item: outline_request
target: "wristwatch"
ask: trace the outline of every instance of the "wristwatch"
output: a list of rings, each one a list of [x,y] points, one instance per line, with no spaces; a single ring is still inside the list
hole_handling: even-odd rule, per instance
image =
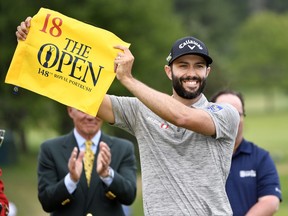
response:
[[[113,171],[111,167],[109,167],[108,170],[108,176],[107,177],[113,178]]]
[[[108,167],[108,175],[104,177],[99,176],[101,177],[99,178],[105,179],[109,178],[113,178],[114,177],[113,173],[114,175],[113,169],[110,167]]]

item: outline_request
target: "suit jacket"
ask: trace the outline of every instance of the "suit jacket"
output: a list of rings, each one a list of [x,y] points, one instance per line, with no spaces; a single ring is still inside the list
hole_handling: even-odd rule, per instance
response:
[[[99,149],[99,144],[95,157],[91,178],[90,187],[88,188],[84,169],[84,165],[81,177],[76,189],[73,194],[69,194],[64,183],[64,179],[68,172],[68,161],[74,146],[78,147],[74,134],[71,131],[70,133],[47,141],[41,144],[38,161],[38,198],[44,210],[51,213],[51,216],[82,216],[86,215],[93,216],[124,216],[122,204],[128,205],[132,204],[136,197],[136,162],[133,145],[130,141],[106,135],[102,133],[100,140],[108,144],[111,151],[111,162],[110,166],[114,171],[114,177],[113,181],[109,187],[104,184],[96,172],[96,167],[97,157]]]

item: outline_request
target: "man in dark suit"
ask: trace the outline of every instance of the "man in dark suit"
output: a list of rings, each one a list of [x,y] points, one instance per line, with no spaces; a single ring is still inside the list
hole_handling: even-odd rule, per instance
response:
[[[91,216],[95,215],[108,216],[125,216],[121,205],[131,205],[136,197],[136,162],[133,145],[130,141],[106,135],[101,130],[102,120],[84,113],[72,107],[68,107],[68,113],[74,123],[75,129],[67,134],[56,138],[45,141],[41,146],[39,155],[38,168],[38,197],[44,210],[54,216]],[[95,157],[92,170],[90,183],[87,182],[88,176],[86,176],[84,167],[86,162],[83,162],[87,150],[85,144],[86,139],[93,143],[91,149]]]

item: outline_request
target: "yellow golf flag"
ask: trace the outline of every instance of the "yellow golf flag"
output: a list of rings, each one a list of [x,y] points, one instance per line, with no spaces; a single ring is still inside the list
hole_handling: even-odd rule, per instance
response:
[[[50,98],[64,104],[78,109],[91,115],[95,116],[104,97],[115,77],[114,66],[114,60],[119,50],[112,47],[116,45],[123,45],[129,48],[130,44],[125,42],[109,31],[89,25],[56,12],[45,8],[41,8],[31,21],[31,26],[27,37],[25,41],[19,41],[4,82],[16,85]]]

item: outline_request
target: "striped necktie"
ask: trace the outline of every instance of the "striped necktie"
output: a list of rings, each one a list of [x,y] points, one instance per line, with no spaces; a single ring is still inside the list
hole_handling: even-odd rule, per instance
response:
[[[84,163],[84,167],[87,181],[88,187],[90,184],[90,182],[93,165],[94,159],[94,154],[91,148],[92,144],[93,144],[92,141],[86,141],[85,144],[86,149],[85,147]]]

